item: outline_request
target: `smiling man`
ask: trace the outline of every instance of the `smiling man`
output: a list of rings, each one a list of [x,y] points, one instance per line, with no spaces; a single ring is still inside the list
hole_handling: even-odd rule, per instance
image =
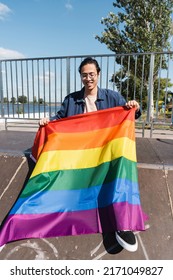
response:
[[[71,93],[65,97],[60,109],[56,115],[53,119],[58,119],[88,112],[105,109],[111,108],[119,106],[125,106],[128,108],[136,108],[135,118],[139,118],[141,114],[139,105],[137,101],[133,100],[127,102],[122,95],[115,91],[108,89],[102,89],[98,87],[98,82],[101,70],[97,61],[91,57],[88,57],[82,61],[79,67],[79,71],[81,78],[84,87],[79,91]],[[39,122],[40,125],[44,125],[49,122],[49,118],[42,118]]]

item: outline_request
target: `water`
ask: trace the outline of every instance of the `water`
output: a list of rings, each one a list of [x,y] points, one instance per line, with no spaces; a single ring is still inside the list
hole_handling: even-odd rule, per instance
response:
[[[11,104],[13,103],[6,104],[6,103],[2,106],[0,103],[0,117],[16,117],[25,118],[23,117],[30,118],[37,118],[41,116],[47,116],[51,117],[55,115],[58,110],[59,110],[60,106],[59,104],[56,105],[51,103],[49,107],[46,103],[46,105],[31,104],[25,103],[27,104]]]

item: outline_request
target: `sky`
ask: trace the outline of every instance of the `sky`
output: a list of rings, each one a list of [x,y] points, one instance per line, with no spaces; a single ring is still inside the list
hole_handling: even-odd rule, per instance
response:
[[[104,54],[110,54],[112,53],[106,46],[95,39],[95,35],[100,35],[104,30],[104,26],[100,22],[102,18],[107,16],[109,12],[113,11],[115,14],[115,9],[113,6],[113,0],[5,0],[0,2],[0,59],[27,58],[44,57],[85,55]]]

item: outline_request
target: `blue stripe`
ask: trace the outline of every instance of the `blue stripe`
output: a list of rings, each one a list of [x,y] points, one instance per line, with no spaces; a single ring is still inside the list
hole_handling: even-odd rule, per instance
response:
[[[13,208],[11,209],[10,214],[31,214],[52,213],[59,212],[76,211],[87,210],[91,209],[104,207],[117,202],[127,202],[131,204],[140,204],[139,192],[138,188],[138,184],[125,179],[117,179],[110,183],[100,186],[96,186],[91,188],[79,190],[62,190],[44,191],[40,191],[30,197],[23,198],[19,198]]]

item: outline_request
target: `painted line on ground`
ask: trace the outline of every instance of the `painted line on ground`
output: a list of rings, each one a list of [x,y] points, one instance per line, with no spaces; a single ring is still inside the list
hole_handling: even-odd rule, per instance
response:
[[[173,218],[173,204],[172,200],[170,187],[168,181],[168,170],[164,170],[165,174],[165,178],[167,190],[168,194],[170,207],[171,209],[171,214]]]
[[[142,250],[144,254],[146,260],[149,260],[149,256],[148,255],[145,247],[141,237],[139,233],[135,234],[137,235],[139,242],[142,248]]]
[[[0,196],[0,200],[1,200],[3,196],[9,188],[11,184],[15,178],[17,174],[20,170],[25,162],[26,162],[26,158],[24,157],[23,156],[21,164],[19,165],[14,174],[10,180],[8,184]]]
[[[137,167],[139,168],[148,169],[163,170],[173,170],[173,165],[163,164],[158,164],[142,163],[137,163]]]

